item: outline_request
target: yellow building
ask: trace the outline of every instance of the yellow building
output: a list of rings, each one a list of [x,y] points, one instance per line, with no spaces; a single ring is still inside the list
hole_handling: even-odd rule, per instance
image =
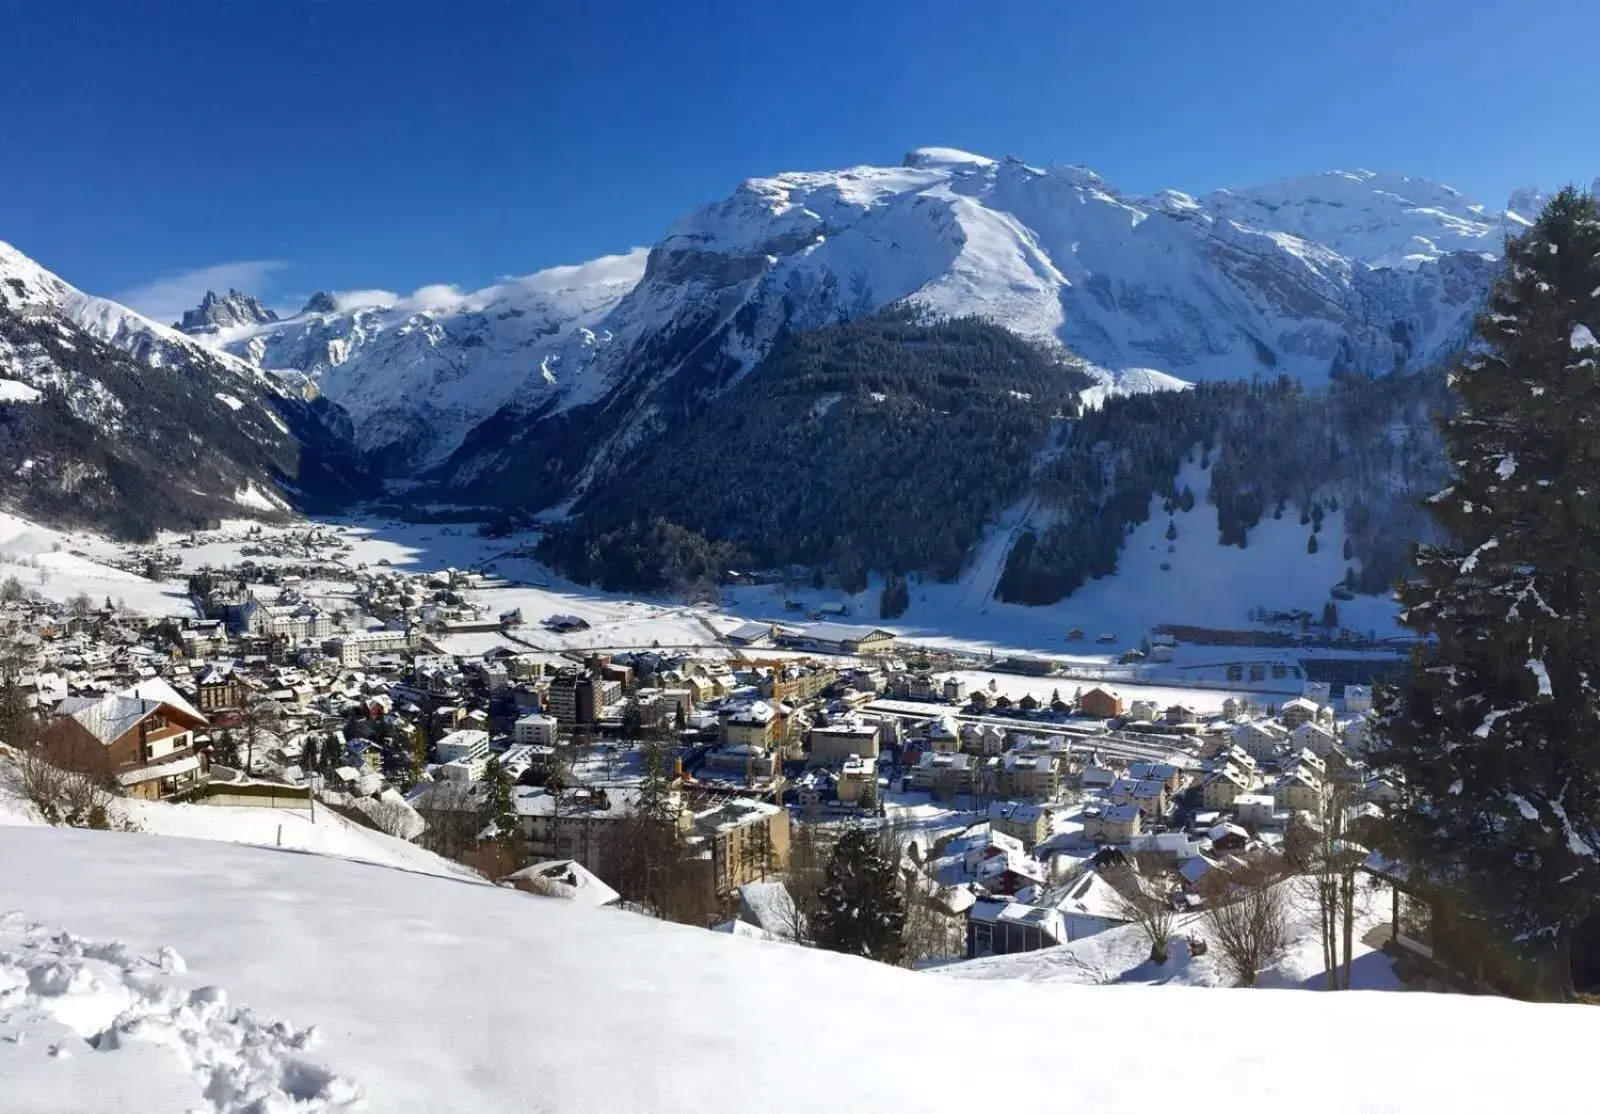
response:
[[[1025,850],[1030,850],[1050,836],[1052,831],[1050,810],[1038,804],[1026,802],[998,801],[988,805],[987,816],[991,829],[1019,840]]]
[[[724,736],[728,745],[749,745],[772,749],[780,739],[780,723],[775,708],[763,701],[757,701],[749,706],[734,712],[723,721]]]
[[[999,758],[994,789],[997,796],[1031,798],[1048,801],[1057,798],[1060,788],[1060,761],[1054,754],[1022,754],[1014,752]]]
[[[1222,809],[1230,807],[1237,797],[1250,791],[1252,785],[1234,766],[1228,766],[1210,775],[1203,784],[1201,794],[1203,806],[1209,809]]]
[[[1138,806],[1130,802],[1126,804],[1091,807],[1084,811],[1083,837],[1091,842],[1118,845],[1127,843],[1142,831],[1142,814]]]
[[[877,769],[875,761],[862,757],[853,757],[845,760],[838,772],[836,783],[837,798],[841,803],[872,807],[877,802]]]
[[[1324,790],[1322,781],[1308,770],[1300,769],[1283,775],[1273,786],[1274,803],[1279,809],[1319,813],[1322,807]]]

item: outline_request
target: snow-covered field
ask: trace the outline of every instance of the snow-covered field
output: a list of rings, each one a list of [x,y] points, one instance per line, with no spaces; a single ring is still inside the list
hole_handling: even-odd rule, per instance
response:
[[[201,841],[36,828],[0,828],[0,893],[11,914],[0,923],[0,1072],[6,1111],[327,1111],[349,1109],[356,1096],[368,1111],[944,1111],[993,1105],[993,1073],[942,1068],[947,1059],[905,1046],[907,1070],[887,1070],[882,1057],[841,1042],[841,1018],[885,1032],[910,1022],[931,1053],[977,1022],[987,1032],[1051,1042],[1051,1068],[1075,1109],[1120,1109],[1128,1103],[1128,1074],[1107,1068],[1108,1049],[1122,1037],[1145,1042],[1158,1020],[1203,1017],[1206,1031],[1257,1035],[1206,1043],[1204,1058],[1224,1081],[1229,1105],[1316,1112],[1418,1110],[1583,1109],[1589,1088],[1577,1065],[1600,1035],[1600,1015],[1590,1009],[1420,994],[1292,994],[1218,989],[1201,1000],[1167,987],[1028,985],[1016,979],[964,980],[912,973],[850,958],[653,922],[627,913],[333,859]],[[1331,1047],[1353,1056],[1349,1070],[1319,1072],[1312,1087],[1292,1049]]]
[[[1319,611],[1330,586],[1343,575],[1341,513],[1328,513],[1315,555],[1305,552],[1309,531],[1292,516],[1260,523],[1245,550],[1216,546],[1216,511],[1201,500],[1190,513],[1177,515],[1177,539],[1166,541],[1167,516],[1157,513],[1129,538],[1118,574],[1087,584],[1066,601],[1040,608],[998,603],[990,597],[1010,546],[1035,512],[1025,503],[1003,516],[962,578],[952,584],[914,583],[909,611],[885,624],[910,641],[978,654],[1028,653],[1062,660],[1080,680],[1103,678],[1130,691],[1135,683],[1183,692],[1189,702],[1218,703],[1225,692],[1285,693],[1298,691],[1298,678],[1226,683],[1226,662],[1291,659],[1294,653],[1272,649],[1182,647],[1174,663],[1133,669],[1116,665],[1116,658],[1163,623],[1243,628],[1251,606]],[[146,615],[192,614],[180,576],[203,566],[304,564],[306,553],[262,554],[259,546],[319,529],[349,549],[315,551],[353,570],[361,566],[417,573],[453,568],[487,570],[503,583],[471,594],[489,614],[520,607],[527,625],[516,633],[521,643],[553,652],[661,647],[711,649],[720,635],[746,619],[801,620],[784,602],[795,601],[808,609],[841,602],[851,609],[846,622],[877,625],[878,584],[855,596],[797,586],[745,586],[724,588],[720,607],[630,598],[567,582],[526,555],[538,534],[483,539],[471,524],[431,524],[349,518],[280,525],[237,520],[197,536],[163,535],[156,547],[183,562],[174,579],[155,583],[106,563],[140,549],[78,532],[59,531],[0,514],[0,578],[15,575],[22,585],[62,601],[84,592],[98,603],[109,598]],[[1339,605],[1342,624],[1383,636],[1395,634],[1394,604],[1385,598],[1363,597]],[[302,584],[306,597],[342,610],[351,606],[347,584]],[[576,615],[589,629],[558,634],[540,626],[552,615]],[[466,654],[495,644],[500,635],[456,635]],[[1025,682],[1012,677],[1004,687],[1020,691]],[[1084,631],[1085,640],[1068,640],[1073,629]],[[1198,468],[1182,482],[1201,483]]]
[[[8,513],[0,512],[0,580],[14,576],[24,589],[34,589],[47,598],[62,602],[85,593],[99,606],[106,599],[123,602],[130,610],[147,615],[194,615],[182,584],[149,581],[138,575],[101,563],[123,551],[121,546],[90,534],[57,530],[37,524]]]

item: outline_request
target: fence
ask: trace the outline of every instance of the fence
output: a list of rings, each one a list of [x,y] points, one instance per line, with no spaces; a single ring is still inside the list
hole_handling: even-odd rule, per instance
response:
[[[263,807],[307,811],[313,809],[310,787],[256,783],[230,784],[213,782],[200,786],[176,799],[190,803],[224,807]]]

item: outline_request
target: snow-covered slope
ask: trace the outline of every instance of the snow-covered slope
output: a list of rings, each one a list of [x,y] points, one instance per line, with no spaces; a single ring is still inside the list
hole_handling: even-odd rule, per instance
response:
[[[305,374],[322,394],[351,414],[358,447],[390,458],[399,471],[418,471],[454,449],[471,428],[514,399],[531,408],[559,400],[569,406],[589,399],[587,368],[612,339],[603,320],[643,274],[647,254],[641,250],[572,267],[559,267],[466,293],[449,286],[429,286],[405,297],[377,291],[314,298],[298,315],[283,321],[246,322],[220,328],[211,339],[239,357],[267,369],[284,369]]]
[[[1488,998],[1235,991],[1194,992],[1146,987],[1042,986],[940,979],[810,950],[662,924],[622,912],[313,856],[155,837],[38,829],[0,829],[0,887],[12,912],[0,929],[0,1072],[8,1111],[306,1110],[471,1111],[941,1111],[993,1105],[998,1085],[992,1073],[945,1069],[936,1055],[952,1025],[1051,1041],[1051,1067],[1075,1110],[1126,1106],[1127,1073],[1106,1069],[1107,1040],[1150,1031],[1151,1019],[1202,1010],[1208,1029],[1258,1035],[1265,1016],[1298,1047],[1381,1047],[1392,1053],[1304,1082],[1304,1068],[1271,1038],[1216,1041],[1206,1054],[1234,1103],[1315,1112],[1423,1109],[1578,1108],[1586,1083],[1571,1067],[1600,1035],[1600,1016],[1583,1007],[1533,1006]],[[885,1070],[881,1057],[839,1042],[841,1017],[890,1032],[915,1018],[914,1070]],[[1483,1071],[1486,1058],[1535,1070]],[[782,1017],[782,1040],[765,1022]]]
[[[5,505],[44,521],[108,528],[124,536],[147,536],[159,527],[190,527],[242,512],[282,512],[294,501],[304,506],[346,502],[362,490],[362,471],[337,432],[326,405],[304,397],[298,386],[141,316],[114,302],[83,293],[5,243],[0,243],[0,430],[0,472],[9,478],[0,494]]]
[[[112,300],[84,293],[49,271],[10,244],[0,240],[0,310],[20,315],[42,312],[56,313],[94,337],[133,355],[153,366],[181,366],[197,360],[219,366],[252,383],[277,387],[270,378],[262,376],[248,364],[208,348],[179,331],[153,321]]]

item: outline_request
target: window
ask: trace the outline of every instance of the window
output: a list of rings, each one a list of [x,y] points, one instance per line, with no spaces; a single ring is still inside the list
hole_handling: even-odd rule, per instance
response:
[[[983,922],[971,922],[973,942],[973,956],[978,957],[993,955],[993,925]]]

